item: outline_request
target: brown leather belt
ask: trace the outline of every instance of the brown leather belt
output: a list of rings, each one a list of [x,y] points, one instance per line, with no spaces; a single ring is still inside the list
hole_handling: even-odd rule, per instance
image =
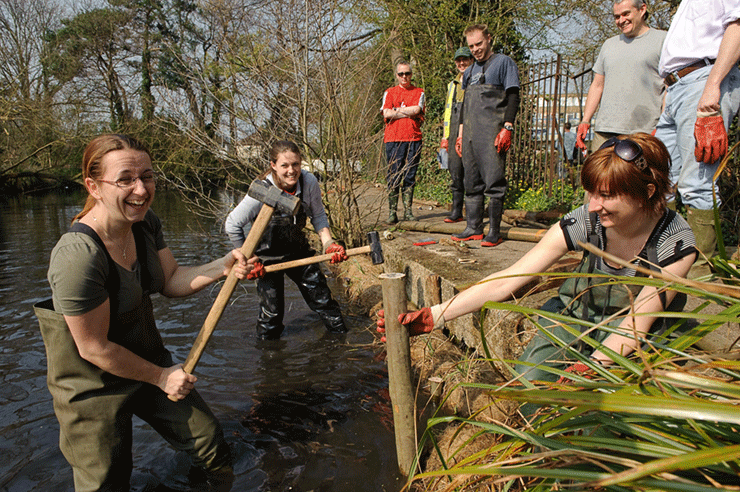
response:
[[[664,80],[664,84],[669,87],[676,83],[680,79],[684,77],[690,73],[698,69],[714,64],[715,59],[702,59],[692,64],[682,68],[667,75]]]

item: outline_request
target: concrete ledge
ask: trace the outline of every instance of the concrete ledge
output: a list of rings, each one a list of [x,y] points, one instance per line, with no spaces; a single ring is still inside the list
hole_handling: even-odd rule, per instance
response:
[[[488,275],[511,265],[532,247],[534,243],[509,240],[494,248],[480,248],[478,240],[469,245],[452,242],[448,236],[421,231],[395,232],[393,240],[382,240],[386,264],[384,270],[405,273],[407,299],[417,307],[429,306],[441,301],[434,296],[445,300]],[[533,326],[521,314],[498,310],[487,312],[483,320],[476,312],[446,323],[451,335],[468,347],[484,355],[481,337],[481,321],[487,346],[494,358],[512,360],[518,358],[529,340]],[[730,350],[740,354],[740,326],[737,322],[723,325],[697,343],[697,348],[707,352],[722,353],[731,358]],[[556,285],[535,294],[524,296],[520,302],[523,306],[538,308],[548,299],[556,295]],[[571,270],[579,256],[575,255],[567,258],[555,270]],[[685,311],[689,311],[702,303],[700,299],[689,299]],[[716,314],[722,311],[723,307],[713,304],[705,308],[705,312]],[[420,247],[412,244],[427,239],[435,240],[436,244]],[[430,288],[429,278],[439,277],[438,287]],[[498,369],[508,375],[505,364],[497,363]],[[534,276],[530,286],[536,286],[541,280]]]

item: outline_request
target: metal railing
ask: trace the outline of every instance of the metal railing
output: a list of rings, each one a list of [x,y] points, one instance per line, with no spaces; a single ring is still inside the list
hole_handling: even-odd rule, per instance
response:
[[[550,191],[554,181],[560,179],[556,172],[558,164],[564,160],[562,139],[564,122],[569,121],[573,127],[571,131],[576,132],[576,127],[582,116],[588,90],[593,78],[592,66],[593,59],[558,57],[525,66],[520,66],[520,107],[515,126],[515,133],[512,146],[507,159],[507,177],[511,183],[521,183]]]

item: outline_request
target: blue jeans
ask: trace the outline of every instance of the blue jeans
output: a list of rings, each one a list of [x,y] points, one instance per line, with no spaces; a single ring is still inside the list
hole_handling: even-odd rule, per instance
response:
[[[405,190],[414,186],[416,173],[420,159],[422,141],[411,141],[409,142],[388,142],[385,144],[387,160],[389,165],[387,178],[389,190],[395,190],[399,188]]]
[[[721,161],[708,165],[696,161],[694,151],[695,146],[694,131],[697,106],[712,66],[708,66],[691,72],[666,89],[665,108],[659,119],[655,136],[665,144],[671,156],[672,164],[670,171],[671,183],[677,185],[677,190],[684,204],[696,209],[705,210],[713,209],[712,189],[716,190],[719,204],[719,189],[713,180],[713,176]],[[740,105],[740,70],[734,66],[721,84],[721,94],[720,103],[722,115],[727,130]]]

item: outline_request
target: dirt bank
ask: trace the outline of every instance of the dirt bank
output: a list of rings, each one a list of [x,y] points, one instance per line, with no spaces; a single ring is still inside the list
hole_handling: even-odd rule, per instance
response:
[[[475,388],[460,388],[458,383],[479,383],[492,384],[503,382],[503,377],[493,365],[454,343],[443,332],[435,332],[427,336],[411,338],[411,352],[412,366],[418,389],[417,399],[426,408],[424,413],[427,417],[435,412],[439,415],[452,415],[484,422],[494,422],[500,424],[516,424],[516,404],[498,399],[491,398],[486,390]],[[338,265],[332,265],[337,276],[342,279],[350,310],[356,314],[377,318],[377,312],[382,306],[382,293],[378,275],[383,272],[382,265],[373,265],[367,256],[360,255]],[[492,438],[473,438],[476,431],[469,426],[461,429],[458,423],[435,427],[433,433],[436,437],[438,447],[448,466],[494,445]],[[426,447],[421,465],[421,471],[437,470],[442,467],[438,453],[431,453],[431,446]],[[440,382],[441,395],[431,395],[432,379]],[[445,480],[423,490],[444,490],[449,483]],[[426,417],[419,421],[421,434],[426,424]],[[415,309],[412,303],[408,309]]]

